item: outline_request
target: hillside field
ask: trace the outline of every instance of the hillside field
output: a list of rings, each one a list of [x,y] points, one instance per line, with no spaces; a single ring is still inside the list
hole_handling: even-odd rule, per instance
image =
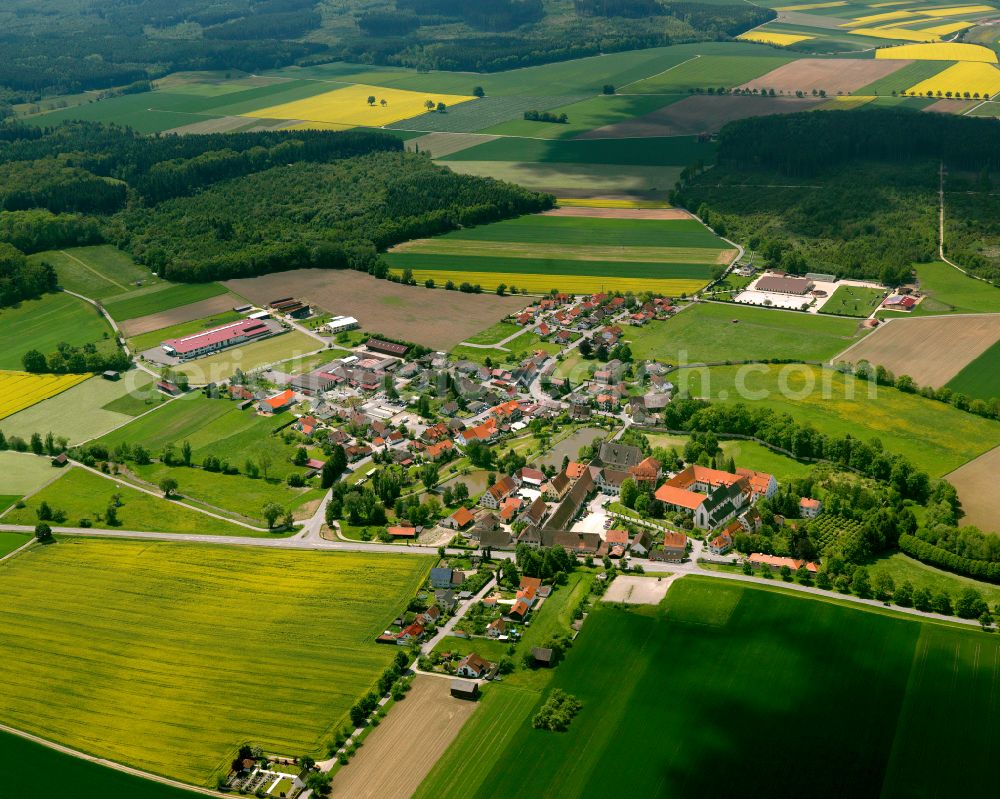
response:
[[[604,606],[590,613],[580,636],[550,684],[578,698],[583,706],[564,734],[532,729],[530,720],[542,700],[529,710],[500,701],[506,689],[494,687],[451,748],[466,755],[461,782],[436,768],[417,796],[500,798],[535,793],[566,798],[602,795],[665,797],[772,795],[775,787],[748,792],[747,776],[779,755],[809,773],[809,795],[817,797],[909,797],[917,795],[985,795],[991,791],[992,773],[982,766],[1000,754],[1000,742],[989,733],[1000,711],[995,664],[1000,656],[1000,643],[980,632],[878,614],[803,597],[689,576],[674,584],[661,606],[628,611]],[[931,731],[960,719],[970,735],[942,738]],[[489,730],[501,744],[492,750],[475,746]],[[824,746],[815,747],[816,726],[822,720]],[[622,768],[607,768],[608,760],[620,761]]]
[[[101,300],[136,290],[138,286],[152,286],[163,282],[144,267],[137,264],[125,253],[110,245],[98,245],[43,252],[30,256],[31,260],[47,261],[56,269],[60,287],[91,298]]]
[[[53,293],[36,300],[24,300],[16,306],[0,309],[0,340],[5,344],[0,350],[0,369],[23,369],[22,357],[28,350],[36,349],[46,355],[55,351],[62,341],[78,347],[93,342],[102,351],[111,351],[114,347],[111,328],[92,305],[65,293]]]
[[[695,292],[711,279],[713,266],[727,264],[736,252],[695,220],[647,220],[598,218],[599,208],[592,217],[536,215],[460,230],[436,238],[416,240],[394,248],[386,257],[395,271],[410,268],[418,284],[432,278],[436,284],[469,282],[490,290],[502,283],[535,292],[546,292],[554,288],[571,293],[588,293],[611,289],[657,292],[670,295]]]
[[[844,349],[863,334],[857,322],[853,320],[719,303],[700,303],[678,313],[675,317],[664,322],[653,322],[639,328],[629,328],[625,333],[636,359],[655,359],[670,363],[696,363],[783,358],[822,361]]]
[[[914,310],[914,315],[927,315],[935,313],[1000,313],[1000,289],[965,275],[958,270],[942,262],[915,265],[920,287],[927,296]]]
[[[944,403],[861,381],[830,369],[795,364],[784,366],[779,365],[681,370],[674,382],[694,396],[710,396],[714,399],[769,407],[780,413],[787,413],[800,423],[811,423],[818,431],[833,435],[847,434],[866,441],[878,437],[887,451],[906,456],[919,468],[934,476],[941,476],[982,454],[1000,441],[1000,423],[964,412]]]
[[[0,619],[5,633],[0,642],[0,721],[96,755],[196,784],[211,785],[245,741],[283,755],[325,754],[324,742],[330,730],[342,724],[349,708],[371,685],[396,652],[372,640],[399,611],[426,575],[430,559],[408,556],[315,553],[163,543],[68,539],[0,564]]]

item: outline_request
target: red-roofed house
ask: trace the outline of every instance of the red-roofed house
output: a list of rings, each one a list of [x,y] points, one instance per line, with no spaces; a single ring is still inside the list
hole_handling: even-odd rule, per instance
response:
[[[454,449],[454,443],[450,440],[445,440],[436,444],[426,447],[424,455],[428,460],[435,461]]]
[[[747,559],[753,568],[759,568],[766,564],[773,569],[779,569],[783,566],[788,566],[793,572],[804,565],[807,571],[814,574],[818,572],[819,568],[818,564],[788,557],[783,557],[758,553],[754,553]]]
[[[420,623],[413,623],[402,630],[396,637],[396,643],[401,646],[406,646],[419,641],[424,634],[425,628]]]
[[[483,506],[494,510],[499,509],[504,501],[518,490],[517,482],[511,476],[505,476],[499,480],[484,493],[481,500]]]
[[[318,420],[314,417],[310,415],[306,415],[298,418],[294,424],[293,422],[293,428],[307,436],[311,435],[317,428],[319,424]]]
[[[464,507],[459,507],[455,512],[445,519],[440,522],[441,526],[459,530],[466,528],[474,522],[475,516],[471,511]]]
[[[258,413],[261,415],[270,416],[285,410],[295,403],[295,392],[289,389],[279,394],[261,401],[258,404]]]
[[[800,514],[801,518],[814,518],[819,515],[823,504],[818,500],[809,498],[802,497],[799,504]]]

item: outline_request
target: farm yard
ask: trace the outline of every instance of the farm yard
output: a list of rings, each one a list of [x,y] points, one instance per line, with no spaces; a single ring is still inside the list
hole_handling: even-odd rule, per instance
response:
[[[64,522],[54,518],[50,523],[63,526],[80,527],[83,520],[96,527],[106,526],[126,530],[151,531],[173,533],[219,535],[255,535],[253,530],[210,517],[159,496],[154,496],[74,466],[65,469],[60,477],[46,486],[27,501],[24,508],[14,509],[2,517],[6,524],[34,525],[39,521],[38,510],[42,502],[46,502],[53,511],[60,511],[65,515]],[[108,522],[107,510],[115,505],[118,523]]]
[[[985,531],[1000,533],[1000,498],[996,490],[996,479],[997,471],[1000,466],[1000,446],[997,446],[947,475],[947,479],[956,487],[965,515],[960,523],[974,525]]]
[[[638,220],[538,215],[456,231],[439,237],[408,242],[393,249],[387,257],[394,270],[411,269],[418,283],[432,278],[437,284],[470,282],[490,291],[501,283],[541,294],[552,289],[573,293],[587,293],[611,289],[639,291],[647,290],[669,295],[692,294],[711,280],[712,266],[727,264],[736,254],[696,220]]]
[[[373,638],[401,609],[401,603],[426,577],[430,559],[408,556],[290,552],[255,548],[203,547],[179,543],[68,540],[32,551],[0,566],[0,604],[5,634],[0,642],[0,676],[7,688],[0,697],[0,720],[95,755],[201,785],[213,785],[242,744],[249,741],[270,752],[320,755],[330,730],[341,726],[351,705],[372,686],[395,652],[374,644]],[[129,573],[128,593],[121,591],[120,573]],[[254,618],[254,624],[229,624],[235,618]]]
[[[940,477],[991,449],[1000,438],[1000,423],[975,416],[934,400],[861,381],[833,370],[799,364],[782,366],[718,367],[678,371],[674,382],[693,396],[703,396],[730,402],[747,402],[789,414],[800,423],[810,423],[818,431],[831,435],[849,435],[866,441],[878,437],[887,451],[904,455],[916,466],[934,477]]]
[[[350,270],[297,270],[273,275],[227,281],[226,287],[260,305],[280,296],[298,296],[333,313],[355,316],[365,330],[447,351],[484,327],[523,307],[523,299],[490,295],[476,296],[447,292],[429,291],[421,286],[406,286],[381,280]]]
[[[61,376],[83,379],[69,383],[70,387],[47,399],[35,402],[0,422],[0,429],[7,435],[18,435],[26,440],[35,432],[42,434],[51,432],[58,437],[64,437],[73,445],[104,434],[115,427],[129,422],[133,417],[152,409],[166,401],[166,396],[153,388],[153,377],[138,370],[131,370],[122,374],[120,381],[110,381],[98,376],[81,375]]]
[[[894,319],[884,324],[860,342],[837,356],[834,360],[857,363],[864,360],[875,366],[882,366],[897,375],[909,375],[918,386],[931,386],[938,388],[948,383],[968,365],[972,364],[1000,340],[1000,315],[984,314],[944,317],[927,317],[908,319]],[[983,380],[991,380],[990,376],[983,376]]]
[[[477,707],[476,703],[451,697],[449,691],[450,681],[429,676],[417,675],[404,701],[394,707],[384,722],[365,739],[364,745],[347,769],[341,769],[333,783],[332,797],[348,797],[352,799],[409,799],[438,759],[446,750]]]
[[[0,419],[4,419],[22,410],[56,395],[87,379],[88,375],[39,375],[22,372],[0,370]]]
[[[674,583],[656,614],[603,607],[593,611],[572,650],[550,684],[579,698],[583,706],[565,734],[531,729],[531,707],[502,716],[485,705],[466,726],[482,735],[487,719],[502,733],[502,745],[472,757],[472,740],[463,733],[417,795],[507,797],[524,793],[529,785],[541,794],[575,797],[606,791],[641,796],[662,795],[665,780],[679,796],[731,795],[750,768],[769,757],[775,746],[809,769],[815,795],[825,797],[852,795],[910,796],[917,784],[973,794],[988,790],[986,773],[970,764],[996,755],[997,742],[984,733],[1000,708],[992,688],[997,642],[984,642],[981,633],[847,609],[831,603],[687,576]],[[914,719],[919,707],[958,718],[984,732],[973,737],[972,752],[957,741],[945,744],[950,759],[941,762],[929,756],[930,743]],[[853,768],[844,770],[813,746],[812,715],[795,711],[806,705],[826,719],[825,738],[849,759]],[[630,752],[645,767],[614,770],[601,767],[613,750]],[[662,663],[671,662],[671,677],[683,690],[664,695]],[[854,654],[874,645],[882,654],[878,661],[859,661]],[[606,681],[608,671],[628,675],[629,691]],[[834,710],[846,690],[854,699],[850,715]],[[778,674],[783,701],[776,701],[771,689]],[[463,779],[449,778],[442,765],[457,767]],[[743,675],[738,685],[724,678],[735,668]],[[654,722],[660,734],[651,737],[645,732]],[[451,758],[461,752],[465,757],[461,765]]]
[[[833,356],[864,334],[855,320],[717,303],[699,303],[664,322],[653,322],[643,327],[628,330],[626,335],[636,359],[656,359],[669,363],[704,363],[781,358],[821,361]]]
[[[0,351],[0,369],[17,370],[23,368],[22,357],[30,349],[35,349],[47,355],[55,351],[62,341],[78,347],[87,344],[95,343],[100,351],[110,351],[114,346],[110,327],[93,306],[84,301],[65,293],[45,294],[41,299],[23,301],[16,306],[0,309],[0,339],[6,344]]]

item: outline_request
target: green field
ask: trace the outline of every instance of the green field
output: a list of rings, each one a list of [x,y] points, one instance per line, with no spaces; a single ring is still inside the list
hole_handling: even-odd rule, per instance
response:
[[[98,376],[87,380],[49,399],[25,409],[0,421],[0,429],[6,434],[17,434],[27,439],[33,432],[48,433],[67,438],[72,445],[106,433],[114,427],[128,423],[132,418],[161,404],[166,400],[166,396],[152,388],[153,378],[145,372],[130,370],[117,381],[108,381]]]
[[[864,318],[868,317],[875,311],[886,294],[884,290],[853,286],[842,285],[836,289],[831,297],[824,303],[819,312],[823,314],[831,314]]]
[[[1000,643],[979,633],[879,615],[829,603],[688,576],[673,586],[661,608],[626,611],[605,607],[592,612],[565,663],[557,669],[551,684],[579,698],[584,706],[564,734],[531,729],[531,711],[489,695],[417,795],[503,797],[533,793],[567,799],[592,795],[662,797],[775,795],[774,783],[757,777],[761,763],[773,761],[776,752],[809,774],[807,794],[817,797],[894,797],[990,794],[993,774],[984,766],[1000,754],[1000,741],[990,734],[1000,708],[994,664],[1000,655]],[[475,748],[489,730],[504,743],[492,749]],[[950,729],[959,718],[968,735],[936,736],[935,730]],[[462,770],[463,781],[452,779],[440,766],[447,762]],[[609,768],[625,752],[627,768]],[[455,752],[465,755],[465,766],[453,760]],[[819,728],[824,745],[815,746]]]
[[[638,94],[664,94],[685,92],[690,88],[732,88],[761,76],[793,60],[792,57],[777,55],[757,55],[731,56],[698,56],[662,73],[628,86],[627,91]]]
[[[30,541],[31,539],[28,535],[10,532],[0,532],[0,558],[19,548]],[[8,505],[7,500],[8,498],[0,497],[0,512]]]
[[[956,269],[942,262],[916,265],[920,288],[927,296],[921,302],[914,311],[914,315],[925,315],[935,313],[1000,313],[1000,289],[982,281],[966,276]]]
[[[470,343],[483,344],[494,344],[518,332],[524,328],[516,324],[508,322],[499,322],[491,326],[468,338],[466,341]]]
[[[964,394],[971,398],[987,400],[996,397],[1000,397],[1000,340],[967,365],[953,378],[945,385],[955,391]]]
[[[73,799],[108,799],[112,797],[127,797],[131,799],[195,799],[199,794],[175,788],[92,763],[11,734],[0,731],[0,749],[11,762],[18,763],[18,768],[10,770],[6,776],[5,789],[16,795],[26,796],[39,791],[40,775],[55,775],[59,783],[73,786]]]
[[[96,528],[104,527],[103,515],[117,494],[121,505],[117,508],[118,528],[125,530],[166,532],[170,533],[218,535],[266,535],[200,513],[175,502],[151,495],[79,468],[67,468],[61,477],[27,500],[24,508],[12,510],[3,517],[4,522],[10,524],[33,525],[39,521],[36,512],[42,501],[47,502],[51,509],[65,512],[65,522],[52,522],[60,526],[77,527],[80,521],[86,519]]]
[[[0,452],[0,495],[21,497],[38,490],[47,482],[59,476],[59,471],[51,465],[49,458],[6,450]]]
[[[368,689],[396,652],[373,642],[425,578],[431,559],[410,556],[316,553],[164,543],[69,539],[0,565],[0,597],[5,635],[0,639],[0,721],[114,761],[199,784],[212,784],[244,741],[282,755],[324,754],[328,731],[341,725],[351,704]]]
[[[824,361],[842,350],[861,335],[858,324],[852,320],[728,304],[701,303],[664,322],[655,322],[628,331],[626,336],[637,359],[655,359],[671,363],[698,363],[779,358]]]
[[[136,290],[138,285],[149,286],[162,283],[160,279],[154,276],[148,269],[137,264],[125,253],[110,245],[100,245],[44,252],[31,256],[32,260],[46,261],[56,269],[60,286],[66,289],[91,298],[100,300]]]
[[[386,254],[386,259],[393,269],[468,271],[472,273],[497,273],[509,275],[508,285],[518,285],[518,275],[544,274],[553,276],[551,286],[562,286],[561,278],[576,276],[608,277],[609,288],[613,288],[614,276],[651,280],[666,279],[689,279],[709,283],[712,273],[712,267],[703,263],[659,262],[652,263],[606,260],[573,260],[538,256],[534,258],[481,256],[445,253],[404,252]],[[709,252],[714,258],[719,252]]]
[[[225,350],[213,355],[188,362],[176,368],[176,371],[186,374],[193,385],[204,384],[226,380],[239,368],[246,372],[271,364],[298,357],[322,348],[324,344],[318,340],[296,330],[291,331],[249,344]]]
[[[938,74],[951,65],[951,62],[929,61],[915,61],[903,66],[893,73],[857,90],[853,94],[862,96],[871,95],[890,95],[894,92],[899,93],[907,90],[921,82]]]
[[[23,301],[16,306],[0,309],[0,338],[5,344],[0,350],[0,369],[19,370],[23,368],[22,357],[27,350],[36,349],[47,355],[55,351],[62,341],[76,346],[97,342],[102,350],[113,348],[112,330],[95,308],[84,301],[64,293],[46,294],[40,299]]]
[[[389,129],[427,132],[475,132],[521,118],[526,111],[535,110],[542,111],[573,104],[584,99],[585,95],[557,95],[553,96],[494,96],[481,98],[449,108],[446,113],[423,114],[388,125]]]
[[[831,435],[849,435],[866,441],[878,437],[887,451],[906,456],[919,468],[934,476],[946,474],[991,448],[1000,440],[1000,423],[960,411],[948,405],[886,387],[871,385],[831,370],[798,364],[681,370],[674,381],[683,390],[688,389],[692,395],[768,407],[780,413],[787,413],[800,423],[809,423],[818,431]],[[704,386],[706,375],[711,387]]]
[[[564,106],[547,109],[556,114],[567,114],[568,121],[564,125],[519,119],[503,123],[487,129],[483,132],[508,136],[521,136],[544,139],[567,139],[596,128],[624,121],[653,112],[681,99],[681,96],[666,97],[659,95],[601,95]]]
[[[700,161],[708,163],[714,159],[714,146],[710,143],[700,143],[693,135],[663,138],[623,139],[602,139],[567,141],[507,137],[498,139],[456,152],[442,158],[445,163],[456,161],[501,161],[555,163],[634,164],[668,166],[686,166]]]
[[[157,346],[166,339],[177,338],[190,335],[231,322],[237,321],[245,317],[236,311],[225,311],[215,315],[171,326],[133,337],[129,340],[130,348],[137,353]]]
[[[128,294],[113,298],[104,303],[109,314],[118,322],[165,311],[223,294],[229,290],[217,283],[195,283],[193,284],[165,284],[135,291]]]

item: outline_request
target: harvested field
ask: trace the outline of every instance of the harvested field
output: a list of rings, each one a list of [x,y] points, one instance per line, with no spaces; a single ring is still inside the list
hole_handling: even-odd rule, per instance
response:
[[[393,283],[350,270],[296,270],[264,276],[227,281],[225,285],[231,290],[257,303],[265,303],[277,296],[297,295],[333,313],[353,316],[359,320],[363,329],[414,342],[446,351],[480,330],[524,306],[524,298],[461,294]]]
[[[496,136],[482,134],[466,133],[433,132],[408,140],[405,145],[406,151],[428,153],[434,157],[443,157],[496,139]]]
[[[457,735],[465,722],[478,707],[476,702],[450,697],[450,680],[424,675],[417,675],[405,699],[391,709],[385,721],[370,734],[349,767],[339,771],[333,782],[331,797],[394,799],[409,799]]]
[[[1000,314],[923,317],[908,319],[892,319],[860,342],[835,357],[835,361],[848,360],[854,362],[865,360],[874,365],[880,365],[898,375],[907,374],[920,386],[940,387],[953,378],[967,364],[983,353],[1000,338]]]
[[[981,103],[977,100],[941,99],[920,110],[927,112],[947,113],[960,115],[964,114]]]
[[[904,60],[846,59],[816,59],[809,58],[796,60],[744,84],[740,88],[773,90],[777,93],[793,94],[798,91],[824,90],[828,96],[855,91],[873,82],[884,78],[912,62]]]
[[[681,168],[674,166],[661,167],[638,165],[472,161],[447,161],[442,163],[457,173],[490,177],[515,183],[530,189],[550,192],[565,197],[588,197],[596,195],[604,196],[611,192],[624,197],[664,196],[680,177]]]
[[[676,208],[620,208],[606,207],[602,208],[569,206],[571,207],[559,207],[542,213],[546,216],[573,217],[579,217],[603,219],[659,220],[671,220],[692,219],[691,214],[687,210]]]
[[[966,515],[961,521],[961,525],[974,525],[985,531],[1000,533],[1000,495],[996,490],[996,476],[1000,467],[1000,447],[996,447],[959,468],[945,477],[955,486]]]
[[[629,121],[603,127],[584,134],[579,138],[634,137],[650,137],[692,135],[707,131],[717,131],[728,122],[749,117],[807,111],[822,103],[823,99],[782,97],[768,98],[756,96],[713,96],[699,95],[686,98],[663,109]]]
[[[119,325],[122,331],[128,338],[164,328],[214,315],[221,312],[230,310],[235,306],[241,304],[240,298],[227,293],[164,311],[124,321]]]
[[[657,605],[666,595],[672,583],[682,575],[675,574],[665,578],[625,575],[618,575],[611,584],[603,597],[603,602],[620,602],[628,604],[640,604]]]

